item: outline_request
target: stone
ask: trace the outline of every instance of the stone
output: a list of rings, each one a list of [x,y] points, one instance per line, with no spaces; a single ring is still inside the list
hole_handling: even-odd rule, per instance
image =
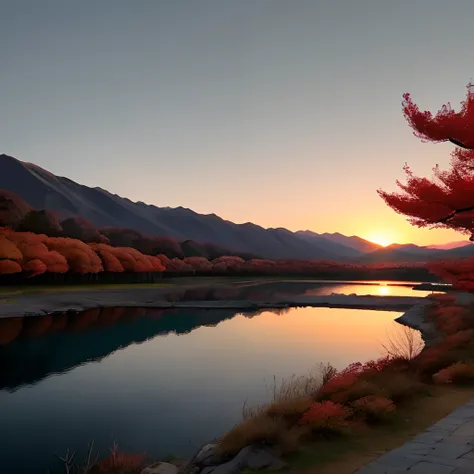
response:
[[[201,464],[214,455],[217,444],[211,443],[203,446],[199,452],[198,452],[193,461],[196,464]]]
[[[231,460],[217,466],[209,466],[204,468],[201,472],[201,474],[235,474],[240,473],[243,469],[248,468],[252,470],[267,469],[274,471],[280,470],[288,467],[288,464],[282,461],[271,453],[263,446],[246,446]]]
[[[223,464],[217,466],[210,471],[206,472],[206,474],[212,473],[213,474],[236,474],[241,472],[246,465],[247,456],[251,451],[253,447],[249,446],[244,448],[231,460]]]
[[[178,474],[178,467],[172,464],[164,462],[159,462],[154,464],[153,464],[145,468],[141,471],[141,474]]]
[[[457,444],[444,442],[436,444],[436,448],[432,454],[439,457],[450,459],[455,459],[460,457],[470,452],[473,450],[473,446],[468,444]]]
[[[444,465],[435,464],[428,462],[423,461],[410,468],[409,473],[412,474],[452,474],[457,468]]]
[[[246,464],[249,469],[256,470],[266,468],[273,470],[280,470],[285,468],[289,465],[277,458],[267,451],[261,448],[257,448],[250,451],[248,455],[246,460]]]

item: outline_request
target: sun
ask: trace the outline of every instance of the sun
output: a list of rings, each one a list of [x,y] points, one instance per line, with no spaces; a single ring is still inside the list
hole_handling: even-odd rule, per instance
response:
[[[381,232],[380,233],[376,233],[370,234],[370,236],[366,239],[368,240],[383,247],[385,247],[393,243],[393,239],[391,239],[388,235]]]

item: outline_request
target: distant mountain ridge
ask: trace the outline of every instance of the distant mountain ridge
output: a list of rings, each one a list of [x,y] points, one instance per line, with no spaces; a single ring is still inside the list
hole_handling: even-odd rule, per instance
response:
[[[61,219],[76,216],[81,216],[91,221],[96,227],[123,227],[133,229],[145,234],[173,237],[178,240],[193,240],[197,242],[209,242],[240,252],[246,252],[268,258],[292,258],[342,260],[361,256],[360,251],[329,238],[313,233],[311,237],[299,235],[283,228],[267,229],[252,223],[237,224],[223,219],[214,214],[202,215],[184,207],[172,208],[161,208],[141,202],[136,203],[100,188],[91,188],[77,183],[67,178],[57,176],[34,164],[23,162],[7,155],[0,155],[0,188],[15,193],[36,209],[48,209],[56,212]]]
[[[451,248],[446,250],[434,248],[422,247],[412,244],[393,244],[362,256],[358,260],[359,263],[373,263],[382,262],[386,263],[397,262],[427,262],[436,260],[462,258],[474,256],[474,244],[469,244],[464,246]]]
[[[4,154],[0,156],[0,188],[15,193],[34,209],[48,209],[56,212],[61,219],[78,216],[88,219],[98,228],[109,227],[129,228],[153,236],[168,236],[180,241],[191,240],[197,242],[215,244],[234,251],[257,255],[263,258],[316,259],[355,262],[406,261],[474,255],[473,245],[460,246],[447,250],[425,248],[414,245],[393,245],[385,248],[356,236],[349,237],[339,233],[328,233],[318,234],[309,230],[294,232],[281,228],[264,228],[252,223],[237,224],[223,219],[214,214],[202,215],[184,207],[173,208],[167,207],[161,208],[141,202],[134,202],[98,187],[93,188],[79,184],[65,177],[60,177],[34,164],[23,162]]]

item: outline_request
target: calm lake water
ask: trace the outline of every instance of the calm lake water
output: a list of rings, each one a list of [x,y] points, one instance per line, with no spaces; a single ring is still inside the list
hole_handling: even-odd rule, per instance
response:
[[[223,433],[239,421],[244,402],[253,405],[271,398],[275,376],[278,383],[283,378],[303,374],[323,362],[330,362],[340,369],[355,361],[366,361],[384,354],[383,346],[389,336],[404,329],[393,320],[401,314],[394,312],[317,308],[300,308],[282,312],[236,313],[231,310],[181,310],[177,311],[116,309],[97,310],[75,315],[0,321],[0,422],[4,430],[0,452],[0,472],[5,474],[20,472],[62,472],[54,453],[63,455],[69,447],[82,456],[88,442],[92,440],[104,456],[115,439],[123,451],[146,452],[154,458],[167,455],[189,456],[201,444]],[[365,294],[427,294],[404,287],[388,286],[388,293],[376,286],[352,284],[302,290]]]

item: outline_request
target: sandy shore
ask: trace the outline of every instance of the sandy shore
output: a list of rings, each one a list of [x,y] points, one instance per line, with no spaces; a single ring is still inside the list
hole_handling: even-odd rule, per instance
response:
[[[31,316],[69,312],[78,312],[93,308],[106,307],[192,308],[251,310],[266,308],[278,308],[303,306],[379,310],[404,311],[427,300],[423,297],[389,296],[366,296],[344,295],[309,296],[274,297],[269,301],[237,300],[231,296],[217,300],[185,299],[180,298],[178,292],[182,295],[185,288],[180,288],[174,297],[173,291],[168,288],[152,288],[129,287],[119,290],[92,290],[52,293],[21,294],[3,295],[0,299],[0,318],[10,317]]]

